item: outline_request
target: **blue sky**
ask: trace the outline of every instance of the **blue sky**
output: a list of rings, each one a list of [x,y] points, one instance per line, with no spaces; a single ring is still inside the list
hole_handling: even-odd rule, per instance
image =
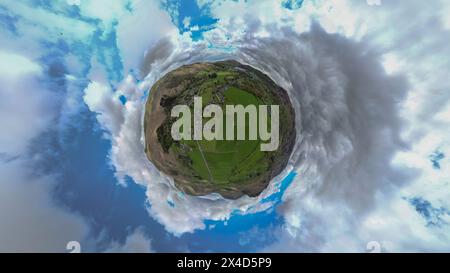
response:
[[[178,27],[181,34],[187,31],[191,31],[191,36],[193,40],[198,40],[202,38],[202,33],[206,31],[210,30],[215,27],[215,23],[217,23],[218,19],[211,16],[208,3],[203,6],[199,7],[196,0],[187,0],[183,1],[171,0],[167,0],[163,5],[163,7],[170,15],[174,24]],[[198,30],[192,30],[190,29],[195,26],[198,26]]]

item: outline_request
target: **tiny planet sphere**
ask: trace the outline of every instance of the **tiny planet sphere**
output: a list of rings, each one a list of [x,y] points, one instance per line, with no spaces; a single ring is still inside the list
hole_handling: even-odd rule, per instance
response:
[[[287,92],[262,72],[248,65],[244,65],[234,60],[198,63],[182,66],[166,74],[152,86],[146,103],[144,119],[145,151],[147,158],[159,171],[173,179],[175,186],[186,194],[200,196],[216,193],[228,199],[236,199],[244,195],[256,197],[267,187],[271,180],[286,168],[296,139],[295,114]],[[239,122],[239,114],[227,111],[231,109],[246,109]],[[183,115],[192,115],[184,118],[179,112],[174,114],[177,105],[186,111]],[[214,105],[217,112],[206,114],[209,105]],[[178,128],[185,137],[181,139],[173,134]],[[211,120],[223,113],[223,119]],[[210,132],[215,138],[206,137],[206,132]],[[199,118],[194,114],[199,112],[203,115]],[[180,126],[180,121],[186,121],[184,125]]]

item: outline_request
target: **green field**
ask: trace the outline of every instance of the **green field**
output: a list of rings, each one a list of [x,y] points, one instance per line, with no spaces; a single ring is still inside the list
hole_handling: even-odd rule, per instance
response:
[[[188,194],[201,196],[216,192],[225,198],[236,199],[244,195],[252,197],[257,196],[267,187],[273,177],[279,174],[287,164],[295,141],[295,124],[294,111],[290,102],[288,93],[271,80],[267,75],[248,65],[243,65],[233,59],[211,63],[201,62],[182,66],[168,73],[156,82],[150,91],[144,118],[145,150],[148,159],[162,172],[172,178],[177,188]],[[175,121],[179,125],[179,117],[172,116],[171,111],[177,105],[186,105],[190,108],[191,120],[191,138],[194,131],[194,111],[196,98],[201,96],[203,107],[213,104],[221,106],[223,114],[223,140],[176,140],[172,137],[171,130]],[[226,140],[227,132],[226,128],[228,115],[226,105],[256,106],[258,112],[259,105],[279,105],[279,144],[277,149],[272,151],[261,151],[261,143],[259,131],[255,140],[250,140],[249,127],[259,129],[258,121],[250,125],[247,113],[244,128],[239,127],[236,114],[234,124],[235,140]],[[237,140],[238,130],[245,130],[244,140]],[[269,107],[267,128],[271,127],[271,108]],[[203,127],[210,118],[203,117]]]
[[[260,151],[260,140],[215,140],[211,141],[203,140],[197,141],[193,140],[187,141],[185,140],[181,142],[191,148],[187,155],[192,161],[192,167],[201,178],[216,184],[228,184],[233,182],[246,181],[246,179],[264,172],[268,167],[268,163],[265,156],[265,152]],[[257,106],[263,103],[252,94],[246,91],[234,87],[230,87],[224,92],[225,104],[235,105],[240,104],[244,106],[252,104]],[[203,101],[208,103],[213,95],[213,90],[205,87],[202,96]],[[246,125],[246,136],[248,136],[248,119]],[[217,76],[218,80],[220,80],[220,76]],[[236,130],[236,121],[235,123],[235,132]],[[205,118],[204,122],[208,121]]]

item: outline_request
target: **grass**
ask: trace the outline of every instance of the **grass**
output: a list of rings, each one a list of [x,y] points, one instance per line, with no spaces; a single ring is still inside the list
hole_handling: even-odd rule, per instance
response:
[[[268,163],[264,152],[260,151],[260,140],[214,140],[210,141],[204,140],[197,141],[193,140],[189,141],[183,140],[182,142],[190,147],[188,155],[192,162],[192,167],[197,174],[203,179],[216,184],[222,184],[227,185],[234,182],[245,182],[247,178],[258,173],[264,172],[268,167]],[[224,92],[225,100],[225,104],[230,104],[234,105],[241,104],[245,106],[252,104],[257,106],[263,103],[251,93],[235,87],[230,87]],[[202,97],[203,101],[209,102],[214,92],[208,82],[217,81],[222,81],[221,77],[227,77],[232,76],[232,73],[226,72],[218,72],[217,77],[207,82],[202,85]],[[246,134],[248,138],[248,119],[246,122]],[[205,118],[204,122],[208,121]]]

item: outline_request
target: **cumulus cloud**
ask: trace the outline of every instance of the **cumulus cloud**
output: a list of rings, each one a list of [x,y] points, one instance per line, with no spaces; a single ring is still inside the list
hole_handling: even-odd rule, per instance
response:
[[[0,161],[0,175],[2,178],[0,181],[0,212],[1,221],[0,226],[0,252],[65,252],[67,242],[74,240],[82,242],[89,233],[89,226],[87,221],[81,216],[70,212],[54,203],[51,193],[54,186],[57,182],[54,176],[37,176],[26,169],[30,164],[20,159],[8,162]]]
[[[3,98],[0,103],[0,123],[8,130],[7,134],[1,134],[0,139],[0,153],[6,154],[10,156],[17,156],[25,151],[30,140],[45,128],[52,118],[51,103],[48,103],[44,98],[46,92],[38,83],[38,79],[42,69],[38,64],[23,56],[9,51],[0,51],[0,70],[3,71],[0,75],[0,94]],[[27,123],[29,126],[22,126]]]
[[[91,111],[96,112],[101,114],[98,117],[99,121],[103,124],[110,129],[113,134],[118,132],[120,127],[124,121],[124,118],[122,114],[122,110],[121,103],[118,97],[113,95],[114,94],[110,87],[101,84],[97,82],[91,82],[85,90],[85,94],[83,98],[85,103],[89,105]],[[108,115],[102,115],[102,113],[107,111]]]
[[[124,61],[125,71],[132,69],[137,69],[142,62],[145,54],[163,37],[170,37],[174,36],[178,33],[176,27],[171,23],[169,15],[160,9],[157,1],[148,1],[136,0],[131,2],[131,6],[132,12],[129,13],[120,18],[117,28],[117,38],[118,46],[121,51],[121,55]],[[138,26],[149,26],[143,29]]]
[[[29,252],[42,251],[61,252],[65,251],[67,242],[71,240],[83,240],[87,235],[89,230],[87,222],[81,216],[71,213],[54,203],[52,195],[52,190],[56,182],[55,177],[50,175],[43,176],[33,173],[32,169],[34,158],[29,158],[28,151],[33,140],[47,129],[56,115],[54,104],[50,99],[52,94],[39,82],[43,75],[43,70],[40,65],[19,53],[7,51],[0,51],[0,70],[5,73],[0,73],[0,94],[2,98],[0,105],[0,119],[4,132],[0,137],[0,251]]]

